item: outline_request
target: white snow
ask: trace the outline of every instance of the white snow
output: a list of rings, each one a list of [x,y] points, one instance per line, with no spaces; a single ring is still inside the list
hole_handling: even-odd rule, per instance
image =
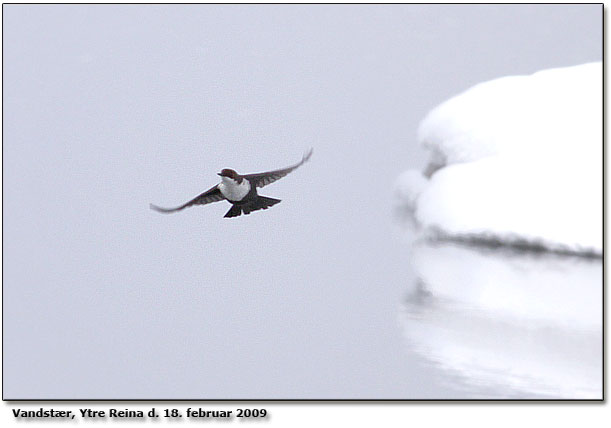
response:
[[[553,250],[602,254],[602,63],[592,63],[571,67],[541,71],[529,76],[509,76],[480,84],[434,108],[421,123],[418,134],[419,142],[431,152],[431,161],[424,174],[417,171],[407,171],[399,177],[396,191],[401,203],[425,233],[450,237],[493,240],[509,243],[517,242],[546,247]]]

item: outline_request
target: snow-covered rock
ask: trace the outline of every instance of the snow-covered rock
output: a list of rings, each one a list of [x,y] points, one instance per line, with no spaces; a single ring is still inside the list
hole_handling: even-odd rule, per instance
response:
[[[445,102],[431,111],[421,123],[418,134],[419,142],[431,152],[430,163],[424,172],[407,171],[398,178],[397,194],[401,204],[426,234],[445,237],[542,247],[557,251],[596,254],[602,254],[602,63],[593,63],[571,67],[540,71],[532,75],[504,77],[480,84]]]

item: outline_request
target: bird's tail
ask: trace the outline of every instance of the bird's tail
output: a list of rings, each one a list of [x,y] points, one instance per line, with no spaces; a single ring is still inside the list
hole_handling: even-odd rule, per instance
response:
[[[276,204],[281,202],[281,200],[262,196],[258,196],[256,200],[249,204],[242,207],[244,214],[248,214],[251,212],[256,211],[262,209],[266,209]]]
[[[242,213],[242,207],[239,205],[233,205],[230,209],[225,215],[224,217],[227,218],[236,217],[241,215]]]
[[[263,209],[266,209],[282,201],[281,200],[262,196],[258,196],[257,199],[250,203],[243,205],[235,205],[228,211],[224,217],[228,217],[227,218],[240,216],[242,213],[246,215],[250,214],[251,212]]]

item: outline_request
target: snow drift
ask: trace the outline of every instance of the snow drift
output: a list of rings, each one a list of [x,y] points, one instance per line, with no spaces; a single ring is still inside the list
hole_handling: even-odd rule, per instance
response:
[[[602,255],[602,63],[592,63],[571,67],[540,71],[532,75],[504,77],[478,85],[447,101],[431,111],[421,123],[418,134],[419,141],[432,155],[425,172],[409,170],[400,176],[396,187],[400,206],[409,213],[425,234],[439,237],[545,248],[552,251]]]

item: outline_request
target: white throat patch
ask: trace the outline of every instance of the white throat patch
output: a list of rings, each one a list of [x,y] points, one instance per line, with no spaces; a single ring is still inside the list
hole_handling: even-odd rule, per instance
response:
[[[245,179],[242,180],[242,183],[239,183],[232,178],[222,176],[222,182],[217,186],[225,198],[231,201],[239,201],[243,199],[250,191],[251,187],[249,180]]]

